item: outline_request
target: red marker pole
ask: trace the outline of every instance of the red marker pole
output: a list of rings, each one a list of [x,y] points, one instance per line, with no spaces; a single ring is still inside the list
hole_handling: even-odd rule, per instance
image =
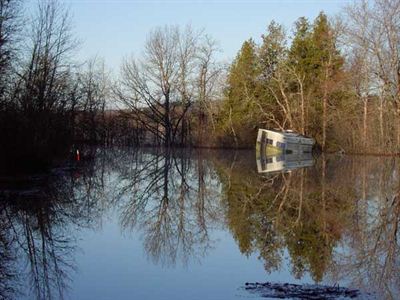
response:
[[[80,155],[79,150],[76,150],[76,160],[79,161],[80,161]]]

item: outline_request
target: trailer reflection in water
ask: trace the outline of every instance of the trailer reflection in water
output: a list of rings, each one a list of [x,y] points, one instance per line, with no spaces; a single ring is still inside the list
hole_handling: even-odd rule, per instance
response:
[[[271,156],[263,155],[257,156],[257,169],[258,173],[269,173],[285,171],[289,171],[300,168],[312,167],[314,164],[314,159],[311,153],[303,153],[301,154],[284,154]]]

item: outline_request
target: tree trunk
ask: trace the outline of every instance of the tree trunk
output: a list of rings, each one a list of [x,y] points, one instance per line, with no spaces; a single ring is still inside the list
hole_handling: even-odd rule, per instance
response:
[[[367,99],[363,99],[363,143],[364,151],[368,150],[367,149],[368,144],[367,141],[367,121],[368,115],[367,117],[368,111],[368,101]]]
[[[170,102],[169,93],[168,91],[165,95],[165,100],[164,107],[165,111],[164,118],[164,128],[165,132],[164,137],[164,145],[166,149],[170,148],[171,144],[171,133],[170,114]]]
[[[328,84],[329,74],[329,70],[330,62],[325,68],[325,78],[323,96],[323,114],[322,142],[322,150],[325,151],[326,149],[326,138],[327,124],[327,120],[328,92]]]
[[[305,121],[304,106],[304,102],[303,100],[305,99],[302,99],[301,112],[301,132],[304,136],[305,134]]]
[[[236,147],[238,147],[238,141],[236,133],[234,129],[234,128],[232,120],[232,109],[230,106],[229,117],[231,129],[234,139]]]
[[[322,150],[325,151],[326,147],[326,137],[327,119],[327,88],[324,89],[323,104],[323,118],[322,135]]]
[[[205,128],[207,125],[205,118],[205,115],[203,111],[203,106],[201,105],[200,111],[198,115],[198,121],[199,127],[197,131],[198,132],[197,145],[199,146],[203,146],[205,145],[204,140]]]
[[[186,137],[185,122],[186,122],[185,117],[184,117],[181,122],[181,145],[182,147],[185,146],[186,142]]]
[[[301,132],[304,136],[305,132],[305,105],[304,92],[303,85],[304,84],[300,83],[301,102]]]
[[[382,96],[381,94],[380,101],[380,106],[379,110],[380,110],[379,114],[380,132],[380,144],[381,150],[385,151],[385,146],[384,148],[385,143],[384,136],[384,125],[383,114],[384,106],[383,108],[384,102],[383,94]]]
[[[400,145],[400,108],[398,108],[397,111],[397,128],[398,126],[397,131],[397,144],[395,148],[398,153],[400,152],[400,147],[399,149]]]

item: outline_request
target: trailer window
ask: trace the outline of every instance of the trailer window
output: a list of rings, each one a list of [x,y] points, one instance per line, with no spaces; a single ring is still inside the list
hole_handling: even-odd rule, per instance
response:
[[[276,145],[278,148],[284,149],[285,147],[285,143],[277,142]]]
[[[264,143],[265,143],[266,137],[266,133],[264,132],[262,132],[261,138],[261,142]]]

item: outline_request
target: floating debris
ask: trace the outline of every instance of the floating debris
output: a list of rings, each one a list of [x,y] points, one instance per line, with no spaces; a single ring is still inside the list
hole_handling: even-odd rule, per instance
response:
[[[268,282],[264,283],[245,283],[244,289],[252,293],[258,294],[262,297],[268,298],[289,299],[339,299],[354,299],[361,296],[361,292],[356,289],[351,289],[344,287],[335,286],[313,285],[306,284],[304,285],[284,283],[272,283]]]

